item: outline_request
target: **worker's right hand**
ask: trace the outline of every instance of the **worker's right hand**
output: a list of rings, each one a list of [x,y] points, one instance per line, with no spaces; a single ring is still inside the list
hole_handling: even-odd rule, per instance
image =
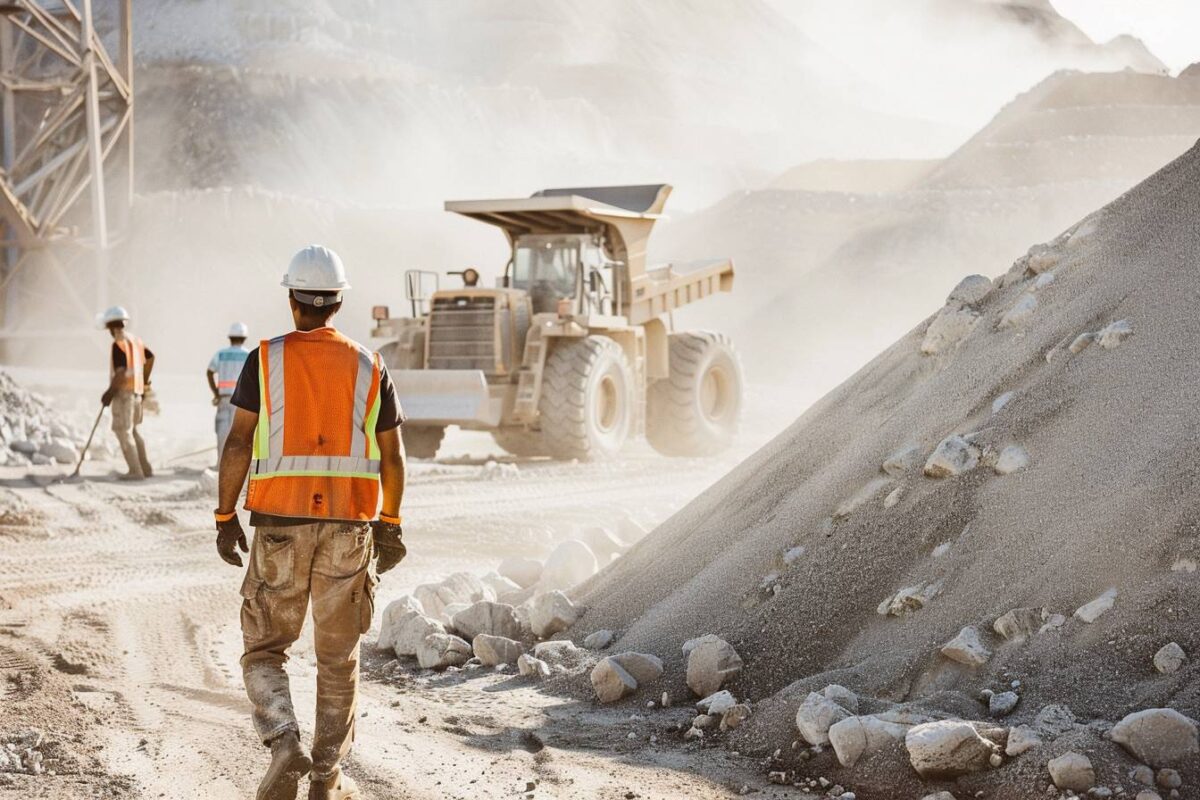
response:
[[[102,405],[106,407],[110,405],[113,399],[114,395],[114,391],[111,387],[102,394],[101,401]]]
[[[217,407],[220,403],[220,397],[218,396],[214,396],[212,400],[212,405]]]
[[[241,552],[249,552],[246,537],[236,512],[228,519],[221,519],[227,515],[215,511],[217,535],[216,544],[218,553],[224,561],[234,566],[243,567],[243,561],[237,550],[240,546]]]

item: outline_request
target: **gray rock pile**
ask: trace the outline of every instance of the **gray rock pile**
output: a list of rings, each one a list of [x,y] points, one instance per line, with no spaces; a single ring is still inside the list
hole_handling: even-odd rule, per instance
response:
[[[49,400],[24,389],[7,373],[0,370],[0,466],[44,465],[53,463],[72,464],[77,461],[85,434],[81,433],[50,406]]]

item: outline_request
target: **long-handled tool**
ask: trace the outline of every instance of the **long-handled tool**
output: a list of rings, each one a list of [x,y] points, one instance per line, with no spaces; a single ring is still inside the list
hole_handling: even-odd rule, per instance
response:
[[[76,466],[74,470],[70,475],[56,480],[55,483],[73,479],[79,476],[83,462],[89,449],[104,413],[106,406],[102,404],[94,423],[88,438],[83,448]]]

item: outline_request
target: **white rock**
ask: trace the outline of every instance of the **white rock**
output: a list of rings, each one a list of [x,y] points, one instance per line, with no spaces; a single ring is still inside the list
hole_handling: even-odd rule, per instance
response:
[[[1028,726],[1020,725],[1010,729],[1004,753],[1010,757],[1014,757],[1042,744],[1041,740],[1033,729]]]
[[[1077,619],[1085,623],[1092,623],[1102,615],[1113,608],[1117,594],[1117,590],[1113,588],[1108,590],[1098,597],[1076,610],[1073,615]]]
[[[702,730],[693,726],[686,731],[684,735],[684,740],[702,739],[704,735]]]
[[[991,655],[990,651],[981,640],[978,629],[972,626],[962,628],[958,635],[944,645],[940,650],[941,654],[950,660],[970,666],[977,667],[987,662]]]
[[[600,650],[609,646],[613,640],[614,636],[612,630],[602,629],[589,634],[583,641],[583,645],[586,649],[593,650]]]
[[[501,575],[497,572],[489,572],[480,578],[484,585],[491,589],[497,598],[501,598],[508,595],[519,593],[523,588],[512,580]]]
[[[966,305],[978,305],[992,291],[993,285],[992,280],[983,275],[973,274],[965,277],[958,283],[947,298],[947,303],[960,303]]]
[[[1089,759],[1080,753],[1070,751],[1047,762],[1047,768],[1055,786],[1064,790],[1085,791],[1092,788],[1095,784],[1095,775],[1093,767]]]
[[[720,729],[725,730],[735,729],[751,716],[751,709],[749,704],[737,704],[727,709],[721,716]]]
[[[1038,305],[1036,294],[1026,293],[1019,298],[1000,320],[998,327],[1002,329],[1023,327],[1031,320]]]
[[[470,608],[472,604],[461,602],[456,602],[445,605],[442,613],[445,620],[447,620],[447,624],[452,625],[452,621],[455,615]]]
[[[634,652],[625,652],[608,657],[624,668],[641,686],[654,681],[662,675],[664,670],[663,663],[656,655]]]
[[[1035,274],[1041,274],[1053,268],[1059,263],[1061,257],[1054,245],[1044,244],[1038,244],[1030,248],[1025,260],[1028,270]]]
[[[704,730],[711,728],[716,721],[716,717],[706,714],[701,714],[694,717],[690,726],[693,728]]]
[[[927,477],[938,478],[958,476],[975,468],[979,462],[980,452],[979,448],[960,435],[952,434],[943,440],[925,462],[923,472]]]
[[[905,737],[905,746],[909,754],[910,762],[919,775],[924,778],[948,778],[984,770],[990,766],[991,756],[999,753],[999,746],[981,736],[973,725],[961,720],[942,720],[917,725],[908,730]]]
[[[743,666],[742,660],[734,648],[722,639],[714,637],[698,644],[687,653],[686,683],[698,697],[705,697],[718,691],[725,681],[737,674]]]
[[[926,355],[936,355],[947,352],[952,349],[970,334],[980,319],[980,315],[968,307],[956,303],[945,307],[934,317],[927,329],[920,347],[920,352]]]
[[[542,591],[565,590],[573,587],[594,575],[598,570],[598,563],[595,555],[585,542],[573,539],[560,543],[551,553],[545,563],[538,585]]]
[[[705,713],[719,716],[727,710],[737,704],[736,698],[727,690],[723,690],[712,694],[700,700],[696,703],[696,707]]]
[[[1035,280],[1030,288],[1031,291],[1041,291],[1055,282],[1056,278],[1055,274],[1052,272],[1042,272]]]
[[[995,620],[992,627],[998,635],[1009,641],[1019,642],[1024,640],[1036,633],[1048,616],[1046,609],[1033,607],[1023,607],[1010,610]]]
[[[419,666],[426,669],[443,669],[450,666],[456,666],[464,664],[472,655],[471,645],[459,637],[444,633],[434,633],[425,637],[416,653]]]
[[[550,666],[545,662],[526,653],[518,657],[517,661],[518,671],[521,676],[542,678],[547,677],[551,674]]]
[[[612,657],[608,657],[597,663],[590,673],[590,680],[598,700],[602,703],[609,703],[614,702],[634,693],[638,687],[638,681]]]
[[[1044,625],[1042,625],[1038,632],[1040,634],[1055,630],[1062,627],[1065,623],[1066,619],[1064,615],[1056,613],[1051,613],[1047,619]]]
[[[991,408],[992,414],[997,414],[1007,406],[1015,396],[1015,392],[1009,391],[998,396],[993,402]]]
[[[828,738],[841,765],[845,767],[852,767],[862,756],[887,746],[895,741],[902,740],[911,726],[886,720],[873,716],[851,716],[834,723],[828,730]]]
[[[40,453],[61,464],[73,464],[78,460],[79,454],[73,442],[65,438],[56,437],[43,442],[38,449]]]
[[[921,800],[956,800],[953,794],[947,791],[940,791],[935,793],[927,795],[921,798]]]
[[[43,453],[39,452],[34,454],[29,458],[32,464],[40,466],[49,465],[55,462],[53,458]]]
[[[895,487],[885,498],[883,504],[885,508],[891,508],[898,504],[904,492],[904,487]]]
[[[528,588],[537,583],[541,576],[542,570],[542,563],[534,559],[513,556],[500,561],[497,571],[501,576],[511,581],[522,588]]]
[[[1126,320],[1119,320],[1110,324],[1096,333],[1097,343],[1103,348],[1107,350],[1115,349],[1128,337],[1133,334],[1133,329],[1130,323]]]
[[[1168,708],[1152,708],[1127,715],[1113,727],[1110,733],[1111,739],[1121,745],[1140,761],[1155,768],[1185,762],[1200,752],[1200,742],[1196,723],[1176,710]]]
[[[701,644],[708,642],[718,642],[722,641],[719,637],[714,634],[705,634],[701,636],[686,640],[682,646],[682,652],[685,657],[689,655],[691,651]]]
[[[496,600],[496,595],[478,577],[464,572],[452,574],[438,584],[423,584],[414,589],[414,596],[422,605],[426,614],[448,624],[453,611],[447,608],[452,605],[458,606],[458,610],[481,600]]]
[[[519,639],[521,635],[521,627],[513,606],[491,601],[480,601],[453,615],[450,626],[464,638],[470,640],[481,634],[504,637],[510,639]]]
[[[567,629],[577,620],[579,611],[569,599],[561,591],[552,591],[535,596],[529,604],[529,619],[532,632],[539,638],[545,638]]]
[[[1170,642],[1158,650],[1153,657],[1153,663],[1156,670],[1163,674],[1170,674],[1179,670],[1187,658],[1186,653],[1178,643]]]
[[[419,650],[426,637],[432,634],[445,633],[445,629],[441,622],[418,612],[411,610],[400,615],[393,627],[392,642],[392,649],[398,657],[412,657],[417,656]]]
[[[882,615],[903,616],[921,609],[940,593],[941,589],[940,583],[929,584],[922,583],[903,588],[893,595],[885,599],[878,608],[877,612]]]
[[[894,452],[884,460],[881,467],[884,472],[895,477],[901,477],[916,469],[921,463],[922,452],[919,446],[915,444],[908,444]]]
[[[423,609],[419,601],[409,595],[404,595],[389,603],[382,613],[380,626],[379,637],[376,643],[377,648],[385,650],[393,649],[400,624],[410,613],[423,614]]]
[[[533,646],[533,656],[555,667],[560,667],[567,670],[572,670],[582,664],[586,658],[585,651],[578,648],[570,640],[556,640],[540,642]]]
[[[1006,716],[1014,710],[1019,702],[1019,695],[1012,691],[1006,691],[992,694],[988,699],[989,714],[994,717]]]
[[[506,664],[515,664],[521,655],[525,652],[522,644],[510,638],[482,633],[474,637],[471,644],[474,653],[484,665],[491,666]]]
[[[804,740],[813,745],[823,745],[829,743],[829,730],[835,724],[853,715],[858,708],[848,709],[839,702],[839,698],[845,703],[845,695],[837,690],[831,693],[827,691],[821,693],[811,692],[799,708],[796,715],[796,726]]]
[[[993,468],[998,475],[1008,475],[1026,468],[1030,463],[1030,458],[1027,452],[1020,445],[1011,445],[1004,448],[1001,452]]]
[[[582,530],[579,537],[591,550],[599,564],[607,564],[615,556],[625,553],[630,548],[624,542],[619,539],[609,530],[603,526],[593,525],[587,527]]]
[[[1097,333],[1093,332],[1084,332],[1075,338],[1068,347],[1069,351],[1074,354],[1080,353],[1096,340]]]

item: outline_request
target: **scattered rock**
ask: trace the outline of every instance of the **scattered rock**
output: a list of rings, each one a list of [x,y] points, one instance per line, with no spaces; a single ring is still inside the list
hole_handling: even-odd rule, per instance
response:
[[[975,468],[979,462],[980,452],[979,448],[960,435],[952,434],[943,440],[925,462],[923,472],[927,477],[942,478],[958,476]]]
[[[1004,753],[1010,757],[1015,757],[1043,743],[1032,728],[1023,724],[1010,729]]]
[[[922,583],[901,589],[896,593],[882,601],[877,610],[880,615],[903,616],[921,609],[941,592],[941,582],[930,584]]]
[[[1021,447],[1017,445],[1011,445],[1004,448],[1001,452],[993,468],[998,475],[1006,475],[1014,473],[1028,467],[1030,463],[1030,458],[1027,452]]]
[[[1008,405],[1015,396],[1015,392],[1009,391],[997,397],[993,402],[991,408],[992,414],[997,414]]]
[[[687,653],[686,683],[698,697],[706,697],[719,690],[724,682],[738,673],[744,664],[734,648],[723,640],[714,636],[698,643]]]
[[[551,674],[550,666],[545,662],[527,653],[519,656],[517,660],[518,671],[521,676],[542,678],[547,677]]]
[[[989,767],[992,755],[999,754],[999,746],[980,735],[975,726],[963,720],[942,720],[917,725],[908,730],[905,737],[905,745],[913,768],[924,778],[949,778],[983,770]]]
[[[419,601],[409,595],[405,595],[392,602],[384,609],[381,619],[379,637],[376,644],[377,648],[384,650],[393,649],[401,622],[411,613],[423,614],[423,609]]]
[[[444,669],[450,666],[459,666],[465,663],[472,656],[471,645],[460,637],[444,633],[434,633],[425,637],[418,649],[416,654],[419,666],[425,669]]]
[[[1014,710],[1019,702],[1019,696],[1016,692],[1010,691],[991,694],[988,700],[989,714],[994,717],[999,717],[1006,716]]]
[[[1085,791],[1092,788],[1095,784],[1095,772],[1089,759],[1085,755],[1072,751],[1048,761],[1047,768],[1055,786],[1064,790]]]
[[[979,632],[974,626],[967,626],[962,629],[956,637],[944,645],[940,650],[941,654],[950,660],[970,666],[977,667],[987,662],[991,655],[990,651],[983,643],[980,638]]]
[[[464,572],[452,574],[438,584],[422,584],[413,591],[414,596],[421,604],[426,614],[448,625],[453,612],[481,600],[496,600],[496,595],[478,577]],[[452,606],[461,606],[455,610],[448,607]]]
[[[853,767],[862,756],[887,746],[896,741],[903,740],[907,732],[912,725],[891,721],[880,716],[851,716],[834,723],[828,730],[828,738],[841,765],[845,767]]]
[[[1045,608],[1023,607],[1010,610],[996,619],[993,625],[993,630],[1005,640],[1016,642],[1022,641],[1036,633],[1047,618],[1047,612]]]
[[[1060,261],[1061,257],[1056,247],[1051,244],[1038,244],[1031,247],[1024,260],[1026,269],[1034,275],[1042,274],[1054,268]]]
[[[1052,738],[1072,730],[1076,723],[1076,719],[1070,709],[1063,705],[1057,704],[1050,704],[1040,709],[1031,726],[1040,734]]]
[[[717,719],[714,716],[706,714],[701,714],[694,717],[691,724],[691,727],[696,729],[705,730],[711,727]]]
[[[503,576],[496,572],[490,572],[481,577],[481,581],[499,598],[520,593],[523,588],[512,580]]]
[[[538,638],[546,638],[569,628],[578,618],[578,610],[570,600],[560,591],[551,591],[536,596],[531,600],[529,617],[531,630]]]
[[[551,553],[543,567],[538,586],[542,591],[564,590],[569,589],[589,578],[598,571],[598,563],[595,555],[585,542],[572,539],[560,543]]]
[[[1168,708],[1151,708],[1127,715],[1113,727],[1110,733],[1111,739],[1121,745],[1141,762],[1157,767],[1182,762],[1200,752],[1200,741],[1196,723],[1176,710]]]
[[[904,492],[904,487],[896,487],[884,498],[884,508],[891,508],[898,504]]]
[[[1037,296],[1031,293],[1027,293],[1022,295],[1004,315],[997,326],[1001,329],[1020,328],[1027,324],[1031,319],[1038,305]]]
[[[891,454],[882,464],[881,468],[885,473],[894,477],[902,477],[917,468],[921,463],[922,452],[919,446],[914,444],[908,444]]]
[[[1066,623],[1066,618],[1063,614],[1052,613],[1038,631],[1039,635],[1062,627]]]
[[[542,563],[534,559],[519,557],[509,557],[500,562],[497,571],[500,575],[512,581],[522,588],[529,588],[536,584],[541,577],[542,569]]]
[[[728,690],[722,690],[706,697],[700,700],[696,703],[696,707],[705,713],[716,715],[720,715],[737,703],[735,698]]]
[[[725,711],[721,717],[720,730],[730,730],[735,729],[751,716],[752,711],[748,704],[743,703],[735,705]]]
[[[821,745],[829,743],[829,730],[833,725],[854,715],[857,711],[857,697],[851,705],[847,697],[849,690],[832,684],[821,693],[811,692],[799,708],[796,715],[796,725],[801,735],[810,745]],[[853,709],[846,706],[853,705]]]
[[[1068,347],[1069,351],[1074,354],[1080,353],[1096,340],[1096,332],[1085,332],[1075,338]]]
[[[513,606],[491,601],[480,601],[453,615],[450,625],[465,639],[472,640],[481,633],[511,639],[519,639],[521,635],[521,627]]]
[[[393,650],[398,657],[416,657],[426,637],[432,634],[445,633],[445,628],[439,621],[415,611],[410,611],[401,616],[394,629],[392,644]]]
[[[1107,350],[1114,349],[1133,333],[1132,325],[1126,320],[1119,320],[1110,324],[1096,333],[1096,342],[1103,348]]]
[[[610,645],[614,637],[612,631],[605,629],[593,632],[586,637],[583,642],[583,646],[587,649],[592,650],[602,650]]]
[[[1162,800],[1161,796],[1156,792],[1152,790],[1142,790],[1135,796],[1135,800]]]
[[[577,647],[570,640],[557,640],[537,643],[533,649],[533,656],[544,661],[553,667],[557,667],[569,671],[581,666],[586,660],[584,651]]]
[[[79,454],[73,442],[66,438],[56,437],[44,442],[39,446],[39,453],[61,464],[73,464],[78,460]]]
[[[614,657],[608,657],[597,663],[591,672],[590,679],[598,700],[602,703],[609,703],[614,702],[634,693],[638,687],[638,680]]]
[[[1085,623],[1091,624],[1114,606],[1117,590],[1113,588],[1108,590],[1098,597],[1076,610],[1073,615],[1077,619]]]
[[[1055,282],[1056,278],[1055,274],[1052,272],[1043,272],[1035,279],[1029,291],[1041,291]]]
[[[1145,765],[1138,765],[1130,771],[1129,776],[1131,779],[1144,785],[1153,786],[1155,782],[1155,773],[1151,768]]]
[[[965,277],[956,285],[947,298],[947,304],[956,303],[973,306],[982,302],[993,289],[993,281],[984,275],[974,274]]]
[[[1156,670],[1163,674],[1172,674],[1180,669],[1187,657],[1185,652],[1177,642],[1170,642],[1158,650],[1153,657],[1153,663]]]
[[[920,800],[956,800],[953,794],[947,791],[940,791],[933,794],[926,795]]]
[[[1166,789],[1177,789],[1182,786],[1182,778],[1180,774],[1176,769],[1165,768],[1159,770],[1156,775],[1156,782],[1159,787]]]
[[[790,566],[792,564],[805,554],[805,548],[802,546],[796,546],[790,548],[784,553],[783,558],[785,564]]]
[[[520,656],[524,654],[524,647],[520,642],[506,637],[482,633],[475,636],[472,641],[472,648],[475,654],[484,665],[492,666],[503,664],[515,664]]]
[[[658,679],[663,673],[664,669],[662,660],[655,655],[635,652],[626,652],[609,657],[618,664],[635,679],[639,685],[645,685]]]
[[[937,355],[949,351],[970,334],[980,319],[980,314],[968,307],[956,303],[946,306],[934,317],[926,331],[920,347],[920,353],[927,355]]]

